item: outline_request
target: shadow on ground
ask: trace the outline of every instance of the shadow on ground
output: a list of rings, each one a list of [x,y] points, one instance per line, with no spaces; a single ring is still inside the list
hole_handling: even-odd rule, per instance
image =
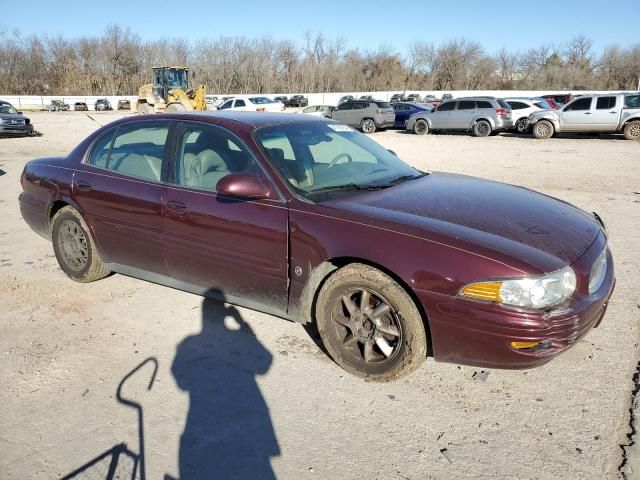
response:
[[[190,400],[189,409],[179,446],[179,472],[181,480],[198,479],[276,479],[269,460],[280,452],[267,405],[257,384],[256,377],[267,372],[272,364],[272,355],[258,340],[237,309],[215,300],[204,299],[202,306],[202,329],[198,334],[187,337],[177,347],[171,371],[179,388],[189,393]],[[159,363],[154,357],[150,357],[131,370],[121,381],[117,389],[117,398],[120,403],[135,410],[138,418],[138,445],[131,448],[124,442],[114,446],[63,477],[63,479],[135,479],[146,480],[145,445],[143,405],[128,398],[140,398],[134,391],[142,389],[151,390]],[[171,476],[165,474],[164,480],[171,480]]]

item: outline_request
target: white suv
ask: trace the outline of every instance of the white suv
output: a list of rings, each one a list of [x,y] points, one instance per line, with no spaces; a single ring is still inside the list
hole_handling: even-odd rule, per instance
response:
[[[504,100],[508,103],[512,110],[512,117],[514,124],[514,129],[519,133],[526,133],[529,127],[528,124],[528,118],[531,113],[548,108],[547,104],[545,103],[543,99],[529,98],[505,98]]]

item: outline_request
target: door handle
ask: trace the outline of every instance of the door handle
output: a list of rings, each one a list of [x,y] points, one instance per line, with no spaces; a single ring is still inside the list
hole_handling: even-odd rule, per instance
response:
[[[587,115],[591,115],[591,112],[586,112],[583,114]]]
[[[92,190],[92,186],[91,183],[84,181],[78,181],[76,184],[76,186],[78,190],[87,192]]]
[[[611,111],[608,113],[613,114],[617,114],[617,111]]]
[[[179,214],[184,213],[187,209],[187,205],[182,202],[174,200],[171,200],[167,202],[167,208],[171,211]]]

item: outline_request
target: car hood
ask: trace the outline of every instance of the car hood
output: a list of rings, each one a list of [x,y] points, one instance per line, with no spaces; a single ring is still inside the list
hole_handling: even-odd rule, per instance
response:
[[[4,120],[26,120],[28,119],[24,116],[20,114],[2,113],[0,113],[0,118]]]
[[[528,274],[534,274],[554,271],[574,262],[593,242],[602,229],[593,216],[563,201],[521,187],[460,175],[444,173],[433,173],[416,180],[411,180],[387,189],[363,193],[322,204],[367,217],[367,223],[446,244],[494,259]]]

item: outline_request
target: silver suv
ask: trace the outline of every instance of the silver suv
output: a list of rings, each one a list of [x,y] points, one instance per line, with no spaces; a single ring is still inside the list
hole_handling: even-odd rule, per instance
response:
[[[502,99],[497,99],[493,97],[467,97],[448,101],[441,104],[433,112],[422,112],[412,115],[405,124],[406,130],[422,135],[434,131],[459,130],[472,132],[474,136],[483,137],[513,128],[512,111],[509,105]]]
[[[344,124],[360,129],[364,133],[372,133],[379,129],[389,128],[394,126],[395,116],[395,112],[390,103],[385,101],[375,100],[350,100],[339,104],[336,110],[331,113],[330,117]]]

